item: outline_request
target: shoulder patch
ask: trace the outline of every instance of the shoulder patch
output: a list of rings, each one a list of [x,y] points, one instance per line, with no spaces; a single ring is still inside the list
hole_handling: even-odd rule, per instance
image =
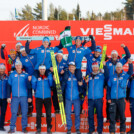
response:
[[[38,81],[41,81],[41,78],[38,78]]]
[[[109,63],[109,66],[112,66],[112,63]]]

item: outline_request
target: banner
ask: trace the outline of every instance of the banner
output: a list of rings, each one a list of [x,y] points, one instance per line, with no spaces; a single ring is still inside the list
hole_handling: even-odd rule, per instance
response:
[[[102,46],[107,43],[107,55],[110,56],[113,49],[118,51],[118,52],[120,56],[125,53],[124,52],[123,48],[121,48],[121,44],[123,44],[127,45],[131,53],[131,57],[132,57],[134,61],[134,51],[133,47],[134,39],[134,21],[0,21],[0,44],[6,44],[8,53],[11,48],[15,48],[15,44],[17,43],[16,38],[16,37],[21,36],[54,36],[54,41],[51,41],[51,46],[55,46],[59,44],[60,40],[59,42],[60,33],[64,30],[66,26],[71,26],[71,32],[72,36],[87,36],[91,35],[95,36],[96,45],[100,45]],[[32,41],[30,44],[30,48],[34,48],[40,46],[42,43],[42,41]],[[130,116],[129,105],[127,102],[126,109],[126,116]],[[86,61],[85,58],[82,64],[82,71],[85,71],[86,67]],[[91,43],[92,42],[90,42],[85,45],[90,47]],[[127,63],[124,67],[126,71],[128,67]],[[104,115],[106,116],[105,112],[106,108],[104,104]],[[64,54],[68,54],[65,48],[64,49]],[[21,41],[21,42],[24,46],[26,41]],[[104,103],[106,103],[106,100],[104,100]],[[74,40],[73,43],[75,43]],[[64,56],[67,57],[67,55]]]
[[[7,44],[9,49],[14,47],[16,42],[16,36],[54,36],[56,41],[52,41],[52,46],[57,45],[58,45],[60,33],[62,31],[65,29],[65,26],[71,26],[71,30],[72,36],[76,36],[78,35],[83,36],[87,36],[91,34],[95,36],[96,44],[99,45],[103,46],[103,44],[107,44],[108,46],[108,52],[110,55],[111,50],[116,49],[120,54],[124,53],[122,48],[119,46],[123,43],[128,46],[132,54],[134,54],[133,46],[134,38],[134,22],[132,21],[0,21],[0,35],[1,39],[0,40],[0,44],[4,43]],[[31,47],[33,48],[41,45],[42,41],[34,41],[31,43]],[[22,41],[23,45],[25,44],[25,41]]]

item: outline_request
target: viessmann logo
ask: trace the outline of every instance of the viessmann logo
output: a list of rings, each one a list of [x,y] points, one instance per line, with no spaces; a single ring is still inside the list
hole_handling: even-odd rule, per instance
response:
[[[85,28],[80,28],[81,32],[82,32],[83,36],[87,36],[91,34],[91,35],[104,36],[104,40],[112,40],[113,38],[113,36],[119,36],[130,35],[130,36],[134,35],[134,28],[115,28],[114,26],[114,29],[112,24],[105,24],[104,27],[100,28],[89,28],[83,29]]]

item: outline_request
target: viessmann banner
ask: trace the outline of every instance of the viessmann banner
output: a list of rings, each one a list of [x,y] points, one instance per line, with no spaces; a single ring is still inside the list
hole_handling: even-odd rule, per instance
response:
[[[52,45],[57,45],[56,41],[59,40],[59,36],[60,32],[64,30],[65,26],[71,26],[71,30],[72,36],[76,36],[78,35],[83,36],[87,36],[91,34],[95,36],[96,42],[99,45],[108,44],[108,52],[109,54],[112,49],[116,49],[119,50],[120,48],[120,53],[123,53],[123,50],[119,46],[123,43],[129,46],[131,53],[134,53],[133,47],[134,37],[134,22],[132,21],[0,21],[0,44],[4,43],[8,45],[10,50],[11,46],[13,48],[16,42],[16,36],[54,36],[55,38],[55,42],[52,41]],[[32,47],[35,47],[40,45],[42,41],[36,41],[32,42]],[[26,43],[23,40],[22,43]]]

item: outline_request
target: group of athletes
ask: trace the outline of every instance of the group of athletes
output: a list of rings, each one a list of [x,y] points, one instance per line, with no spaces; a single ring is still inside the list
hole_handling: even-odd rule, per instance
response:
[[[87,95],[88,101],[88,116],[89,130],[88,134],[92,134],[95,130],[94,121],[94,108],[96,108],[97,118],[98,122],[97,129],[98,134],[103,134],[103,105],[104,87],[107,91],[107,110],[107,122],[110,122],[109,131],[112,134],[114,134],[116,130],[115,125],[117,121],[120,122],[120,133],[125,134],[126,130],[125,119],[125,99],[130,100],[131,122],[131,129],[127,134],[134,134],[134,85],[133,66],[131,58],[130,60],[131,55],[127,47],[123,43],[121,46],[125,52],[125,56],[121,58],[116,50],[111,51],[111,57],[107,57],[103,63],[104,69],[99,68],[102,56],[102,47],[97,45],[96,45],[94,37],[90,34],[91,46],[89,47],[84,47],[87,41],[82,42],[82,38],[79,36],[76,37],[74,45],[67,47],[68,55],[67,61],[63,57],[63,51],[61,50],[63,47],[61,43],[58,46],[52,47],[50,41],[48,37],[44,37],[42,41],[42,45],[34,49],[30,49],[30,41],[26,42],[25,47],[19,42],[15,45],[16,50],[11,48],[8,55],[6,49],[6,45],[4,44],[1,45],[1,58],[6,60],[6,64],[0,62],[0,105],[1,109],[0,120],[0,130],[5,132],[4,125],[5,115],[7,108],[7,103],[11,103],[11,117],[10,130],[7,132],[11,134],[15,132],[15,127],[17,116],[18,111],[21,111],[22,118],[21,122],[22,126],[22,132],[27,133],[26,126],[27,128],[27,123],[28,113],[32,113],[33,105],[33,92],[36,99],[36,117],[37,129],[36,134],[41,134],[41,124],[42,110],[43,104],[46,110],[47,130],[47,134],[51,134],[51,127],[52,129],[51,120],[52,122],[51,113],[51,96],[52,98],[56,114],[60,112],[58,101],[57,94],[55,79],[51,58],[51,49],[55,52],[56,61],[58,72],[60,78],[62,93],[64,98],[66,118],[67,122],[67,134],[71,134],[72,121],[71,118],[72,109],[72,105],[74,105],[75,121],[75,128],[77,134],[81,134],[80,129],[80,117],[82,101],[81,102],[82,97]],[[86,57],[87,61],[86,76],[83,80],[81,69],[81,66],[83,57]],[[129,69],[126,73],[123,69],[123,66],[128,62]],[[5,72],[7,68],[8,72],[8,76]],[[53,95],[50,93],[53,92]]]

